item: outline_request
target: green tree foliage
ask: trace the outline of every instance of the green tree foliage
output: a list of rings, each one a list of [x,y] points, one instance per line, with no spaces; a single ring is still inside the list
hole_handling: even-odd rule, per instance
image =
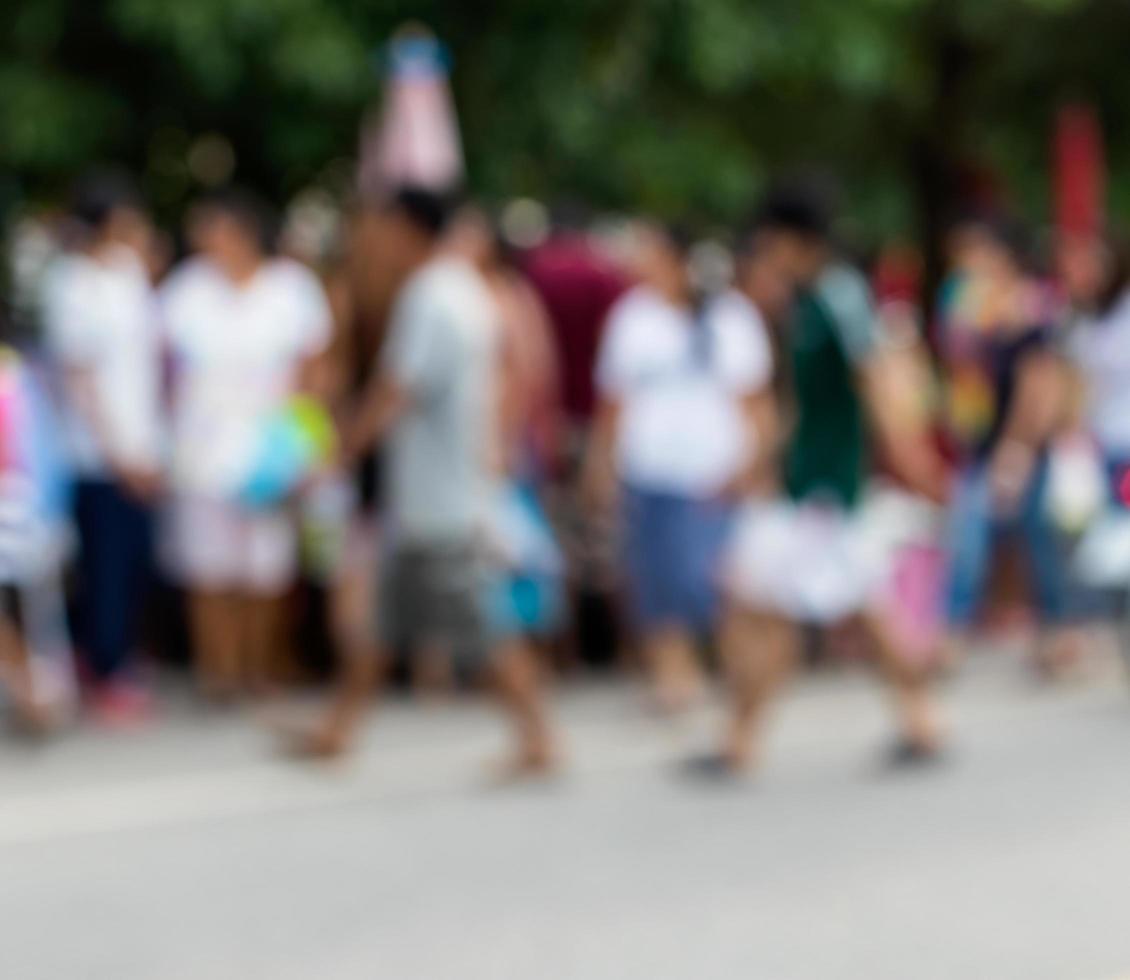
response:
[[[290,193],[355,152],[359,119],[380,98],[380,47],[399,23],[414,18],[430,25],[448,44],[473,188],[491,197],[515,193],[585,198],[601,205],[729,219],[748,205],[768,175],[792,165],[817,165],[840,173],[854,225],[866,238],[903,228],[935,233],[968,161],[998,172],[1025,209],[1046,210],[1048,145],[1055,106],[1065,97],[1081,96],[1097,104],[1106,124],[1113,173],[1126,172],[1129,101],[1123,94],[1124,39],[1130,35],[1130,4],[1096,0],[531,0],[7,0],[7,30],[0,40],[0,163],[11,194],[48,195],[91,160],[114,160],[138,169],[159,207],[173,214],[197,188],[186,157],[200,135],[219,132],[234,146],[238,177],[278,197]],[[1130,185],[1115,181],[1115,202],[1130,206]]]

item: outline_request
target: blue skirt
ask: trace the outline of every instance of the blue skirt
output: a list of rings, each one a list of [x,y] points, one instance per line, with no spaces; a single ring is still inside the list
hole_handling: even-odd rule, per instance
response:
[[[718,578],[719,566],[732,524],[733,508],[726,502],[625,486],[623,496],[624,563],[634,613],[640,626],[645,629],[675,626],[701,633],[709,631],[715,624],[719,601]]]

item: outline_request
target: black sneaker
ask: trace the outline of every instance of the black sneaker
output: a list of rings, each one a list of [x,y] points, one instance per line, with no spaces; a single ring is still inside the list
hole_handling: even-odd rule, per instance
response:
[[[901,770],[921,769],[938,765],[945,760],[945,752],[937,745],[926,744],[907,738],[901,738],[888,751],[885,758],[885,768]]]
[[[722,751],[713,751],[693,756],[682,761],[679,765],[680,775],[703,782],[723,783],[744,780],[748,775],[748,771],[734,765],[733,761]]]

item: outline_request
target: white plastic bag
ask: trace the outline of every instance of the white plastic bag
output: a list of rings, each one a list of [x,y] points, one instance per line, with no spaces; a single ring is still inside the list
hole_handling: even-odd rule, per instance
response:
[[[1051,449],[1049,461],[1049,475],[1045,504],[1049,518],[1063,532],[1079,535],[1099,514],[1107,502],[1107,485],[1105,469],[1096,447],[1091,439],[1084,434],[1077,433],[1058,439]]]

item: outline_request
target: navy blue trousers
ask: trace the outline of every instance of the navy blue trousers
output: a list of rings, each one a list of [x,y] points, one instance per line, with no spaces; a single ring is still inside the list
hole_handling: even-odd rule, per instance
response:
[[[79,589],[76,626],[80,646],[95,680],[104,680],[128,674],[132,667],[131,658],[137,646],[142,612],[152,579],[152,520],[150,510],[108,481],[86,480],[76,484],[75,514],[80,543],[79,567]]]

